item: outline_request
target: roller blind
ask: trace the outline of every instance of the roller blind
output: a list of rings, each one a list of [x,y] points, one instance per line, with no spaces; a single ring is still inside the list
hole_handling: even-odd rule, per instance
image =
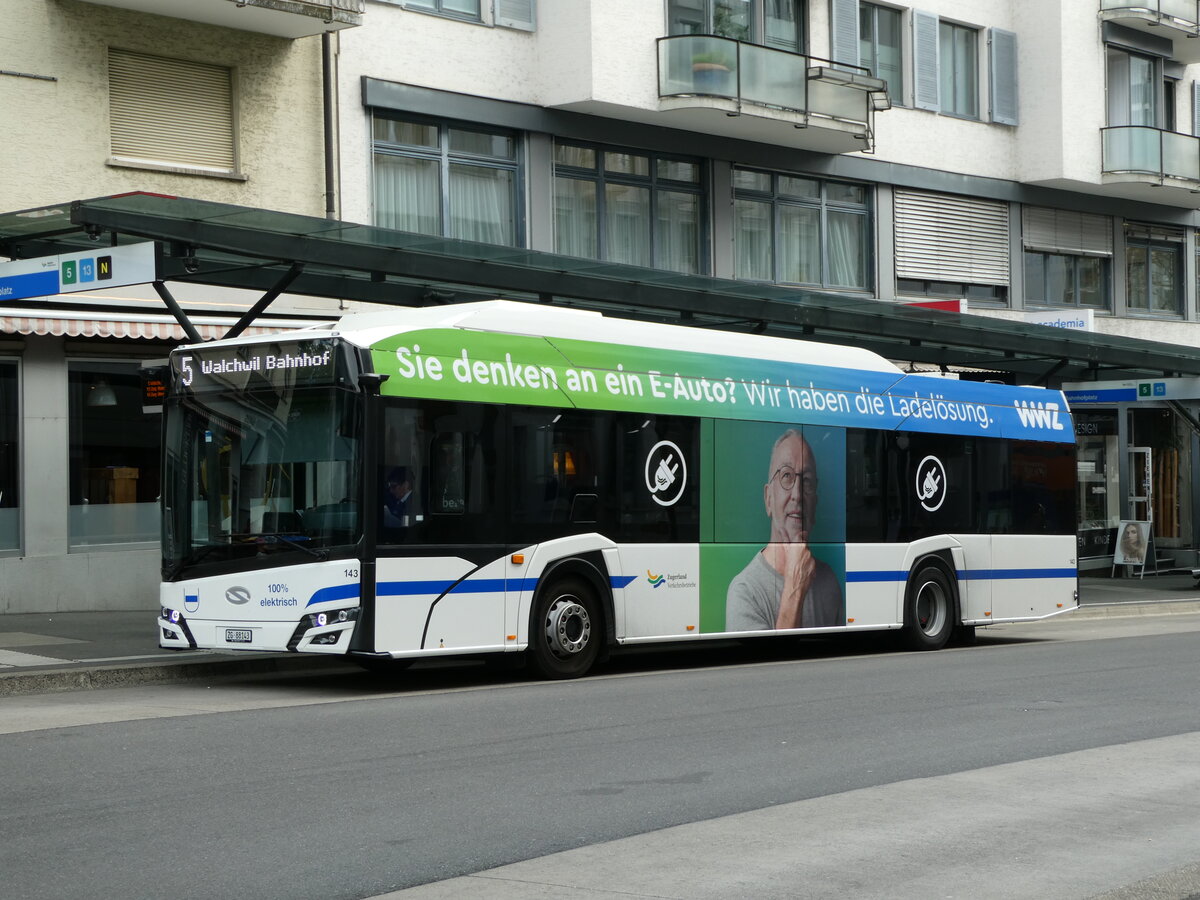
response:
[[[1113,227],[1111,217],[1107,216],[1027,206],[1023,210],[1022,241],[1027,249],[1052,252],[1111,257],[1113,253]]]
[[[898,278],[997,285],[1009,285],[1009,216],[1007,203],[955,196],[903,190],[897,190],[894,196],[896,273]]]
[[[113,156],[126,159],[227,171],[234,171],[236,167],[233,119],[232,74],[230,68],[109,49],[109,70],[111,150]]]

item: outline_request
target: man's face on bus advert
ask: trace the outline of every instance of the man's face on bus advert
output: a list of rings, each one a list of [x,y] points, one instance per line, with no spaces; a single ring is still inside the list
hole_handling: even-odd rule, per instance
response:
[[[764,489],[766,511],[771,520],[771,542],[807,542],[813,526],[815,516],[817,473],[811,449],[805,440],[797,433],[789,433],[778,442],[772,454],[768,481]]]

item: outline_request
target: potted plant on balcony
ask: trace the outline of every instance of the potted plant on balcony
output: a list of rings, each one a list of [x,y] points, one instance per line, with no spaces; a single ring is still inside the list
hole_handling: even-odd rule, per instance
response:
[[[733,77],[732,68],[736,63],[732,53],[723,51],[697,53],[692,58],[692,83],[697,93],[706,94],[733,95]]]

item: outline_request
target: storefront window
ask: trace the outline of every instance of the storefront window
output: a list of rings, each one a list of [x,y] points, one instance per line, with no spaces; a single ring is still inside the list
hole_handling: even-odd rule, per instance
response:
[[[0,360],[0,553],[20,548],[20,508],[18,450],[19,446],[18,385],[18,367],[15,360]]]
[[[1135,481],[1130,492],[1146,498],[1140,509],[1131,509],[1131,518],[1151,519],[1156,547],[1174,547],[1190,538],[1184,532],[1185,523],[1190,520],[1190,491],[1191,479],[1189,454],[1190,432],[1185,424],[1172,410],[1164,407],[1133,408],[1130,412],[1129,440],[1131,453],[1136,449],[1143,453],[1139,466],[1131,458],[1131,469],[1142,471],[1140,486],[1136,481],[1138,476],[1130,474]],[[1146,450],[1149,456],[1148,465],[1145,459]]]
[[[159,536],[160,422],[158,415],[143,413],[138,363],[119,361],[73,361],[68,364],[69,386],[69,492],[70,496],[69,539],[72,547],[155,541]]]
[[[1117,429],[1117,416],[1115,412],[1076,413],[1074,417],[1077,437],[1077,476],[1080,558],[1101,557],[1112,553],[1112,536],[1120,520],[1119,464]]]

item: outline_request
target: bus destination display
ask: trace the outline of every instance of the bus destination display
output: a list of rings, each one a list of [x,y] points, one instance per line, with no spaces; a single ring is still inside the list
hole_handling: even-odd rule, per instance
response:
[[[345,382],[345,367],[339,361],[342,356],[340,342],[328,338],[262,345],[243,345],[232,347],[190,349],[171,355],[172,388],[175,393],[192,393],[223,390],[242,390],[271,387],[329,386]]]

